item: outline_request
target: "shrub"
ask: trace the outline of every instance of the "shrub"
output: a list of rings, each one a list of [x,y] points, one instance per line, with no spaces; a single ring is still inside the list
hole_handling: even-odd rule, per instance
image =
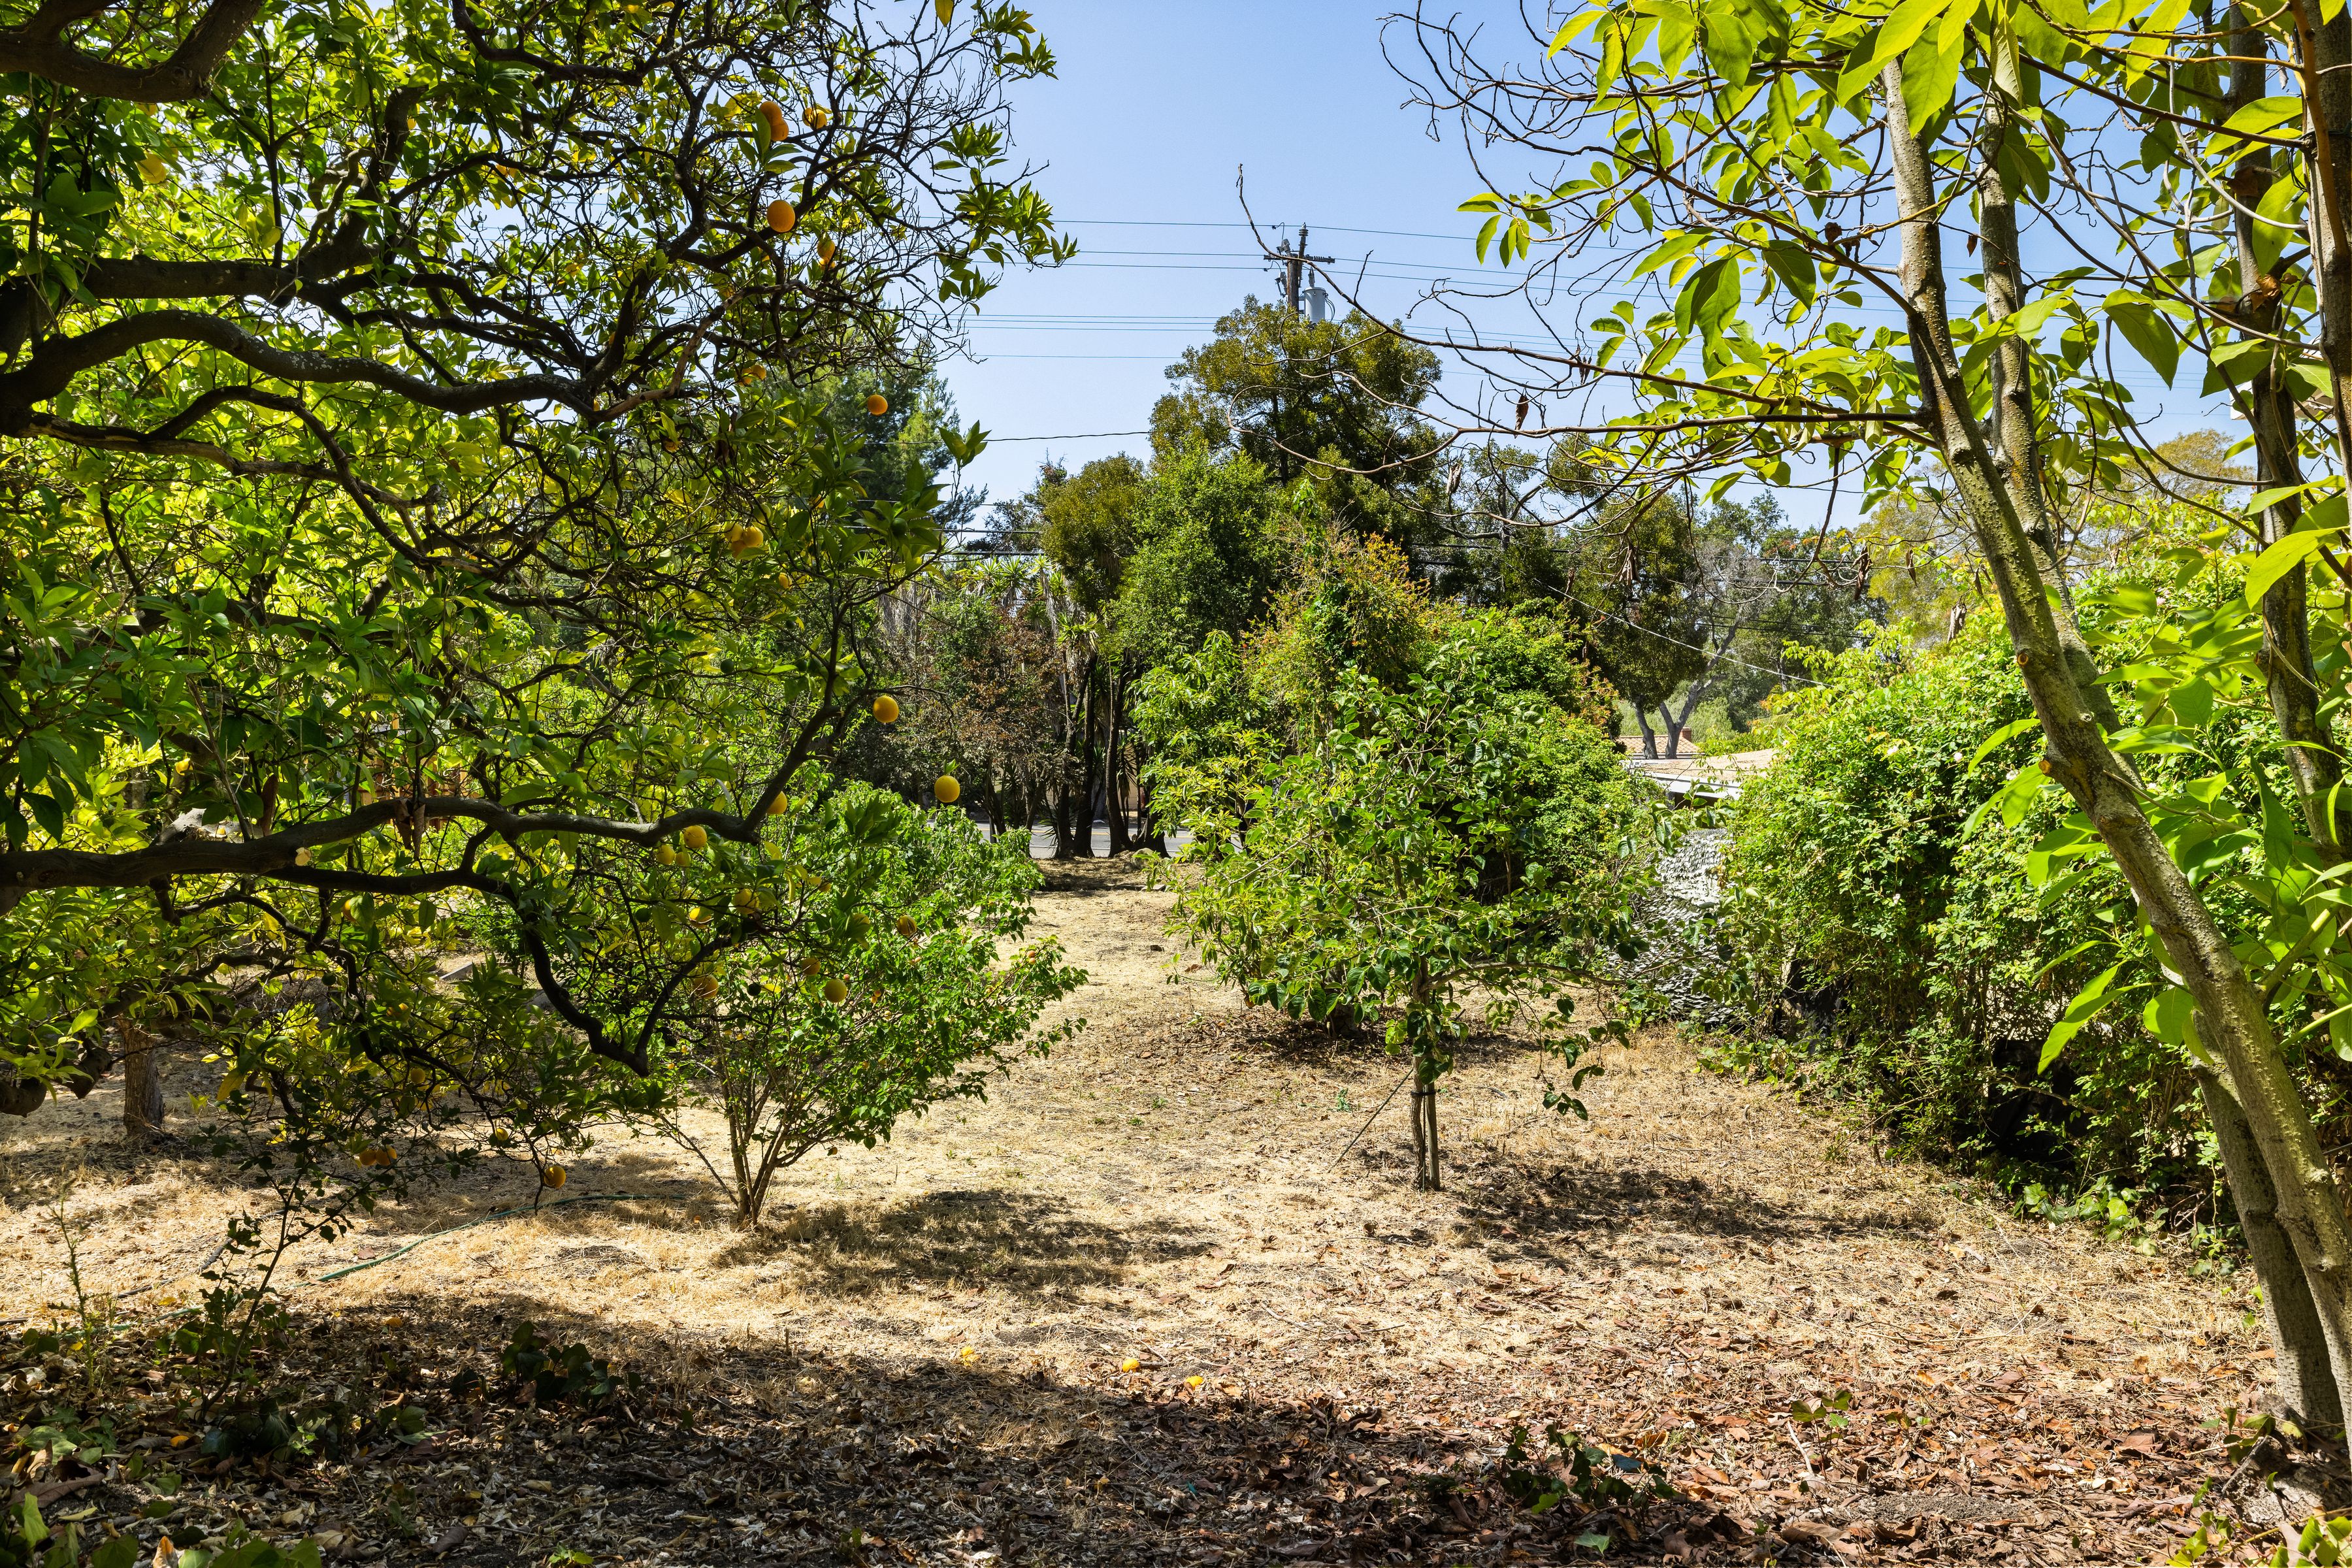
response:
[[[666,1067],[687,1103],[708,1103],[723,1115],[727,1134],[722,1156],[664,1099],[646,1118],[695,1152],[734,1205],[739,1225],[756,1225],[776,1175],[822,1142],[855,1142],[872,1147],[901,1120],[945,1099],[982,1096],[987,1079],[1024,1052],[1042,1053],[1077,1026],[1034,1030],[1043,1009],[1083,984],[1084,973],[1063,964],[1052,941],[1031,945],[1000,965],[997,945],[1024,932],[1039,876],[1020,834],[987,840],[965,815],[947,810],[918,812],[887,792],[852,784],[807,815],[781,846],[772,876],[739,915],[757,934],[695,975],[703,998],[669,1034]]]
[[[1791,1077],[1862,1104],[1899,1147],[1996,1173],[2015,1189],[2155,1189],[2200,1202],[2211,1192],[2214,1160],[2189,1059],[2149,1032],[2137,1005],[2099,1012],[2042,1070],[2053,1028],[2081,989],[2121,959],[2114,991],[2123,994],[2156,978],[2122,882],[2105,860],[2064,858],[2059,793],[2026,794],[2011,784],[2031,745],[2022,732],[1974,761],[1984,743],[2031,715],[2004,630],[1985,616],[1942,647],[1919,652],[1888,634],[1816,667],[1822,683],[1784,698],[1771,729],[1778,755],[1729,811],[1723,897],[1712,932],[1725,963],[1719,989],[1747,1020],[1746,1031],[1715,1043],[1717,1062]],[[2275,761],[2252,734],[2221,738],[2214,756],[2139,758],[2151,786],[2162,791],[2220,762],[2230,791],[2257,802]],[[2208,893],[2242,923],[2252,910],[2220,881]],[[2334,1075],[2332,1059],[2300,1062],[2305,1074]]]
[[[1475,997],[1491,1028],[1535,1009],[1557,1041],[1568,1084],[1547,1094],[1554,1108],[1580,1114],[1580,1048],[1599,1029],[1570,1034],[1567,986],[1589,976],[1598,952],[1629,945],[1624,910],[1647,862],[1633,848],[1644,812],[1612,744],[1586,710],[1602,702],[1553,630],[1501,615],[1450,617],[1424,607],[1425,640],[1360,639],[1347,629],[1350,609],[1379,604],[1378,626],[1401,624],[1387,609],[1409,601],[1390,584],[1342,581],[1348,591],[1304,591],[1244,659],[1222,638],[1149,681],[1138,721],[1152,743],[1161,804],[1194,833],[1171,926],[1253,1002],[1347,1028],[1386,1012],[1385,1041],[1413,1058],[1413,1143],[1420,1185],[1439,1184],[1435,1095]],[[1385,668],[1367,671],[1349,656],[1375,652]]]

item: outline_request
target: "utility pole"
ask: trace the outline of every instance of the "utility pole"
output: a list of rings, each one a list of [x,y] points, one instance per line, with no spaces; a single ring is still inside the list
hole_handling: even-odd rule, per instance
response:
[[[1285,274],[1285,297],[1287,309],[1295,318],[1300,311],[1305,267],[1309,263],[1329,263],[1333,257],[1307,255],[1308,228],[1302,224],[1296,246],[1286,244],[1263,253],[1265,260],[1283,267]]]

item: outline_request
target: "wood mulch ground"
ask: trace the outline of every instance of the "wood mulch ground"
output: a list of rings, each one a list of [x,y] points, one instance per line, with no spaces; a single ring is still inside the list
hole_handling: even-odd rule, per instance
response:
[[[2019,1218],[1950,1175],[1879,1158],[1858,1130],[1760,1087],[1706,1075],[1670,1029],[1609,1051],[1584,1123],[1543,1110],[1532,1049],[1497,1038],[1468,1051],[1442,1103],[1449,1189],[1412,1191],[1401,1097],[1341,1155],[1401,1075],[1393,1058],[1257,1012],[1178,963],[1159,927],[1168,901],[1120,865],[1063,870],[1040,913],[1095,982],[1073,1004],[1091,1022],[1076,1043],[870,1151],[845,1147],[792,1172],[768,1226],[737,1234],[677,1150],[616,1135],[572,1166],[569,1193],[646,1194],[495,1216],[331,1283],[308,1280],[529,1198],[517,1171],[435,1192],[332,1247],[291,1258],[295,1333],[264,1373],[287,1406],[342,1395],[415,1407],[421,1436],[278,1474],[205,1459],[176,1368],[113,1400],[125,1446],[187,1478],[174,1499],[120,1477],[56,1497],[50,1514],[194,1543],[239,1521],[280,1541],[311,1533],[352,1563],[540,1563],[566,1548],[598,1564],[1520,1563],[1592,1561],[1577,1538],[1612,1537],[1608,1561],[2160,1563],[2194,1530],[2199,1487],[2231,1475],[2232,1453],[2207,1418],[2259,1403],[2263,1345],[2242,1281]],[[197,1157],[122,1151],[106,1090],[0,1131],[0,1275],[16,1301],[67,1300],[56,1215],[37,1199],[65,1174],[91,1289],[164,1283],[126,1305],[169,1302],[242,1194]],[[1513,1430],[1555,1426],[1657,1468],[1677,1495],[1636,1508],[1525,1510],[1502,1482],[1497,1460]],[[498,1352],[524,1319],[643,1377],[625,1413],[518,1404]],[[20,1422],[76,1387],[72,1366],[18,1355],[8,1391]]]

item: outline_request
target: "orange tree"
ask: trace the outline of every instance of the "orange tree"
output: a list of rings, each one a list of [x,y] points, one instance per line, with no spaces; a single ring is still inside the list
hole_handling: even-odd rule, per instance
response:
[[[1547,1088],[1548,1106],[1582,1116],[1577,1088],[1598,1068],[1580,1061],[1585,1047],[1622,1026],[1571,1026],[1570,985],[1591,981],[1600,960],[1633,953],[1632,904],[1651,863],[1641,848],[1649,813],[1596,717],[1594,689],[1558,630],[1508,615],[1427,612],[1418,636],[1395,637],[1397,616],[1328,590],[1348,579],[1340,575],[1295,597],[1289,614],[1244,655],[1225,634],[1147,676],[1139,711],[1163,811],[1192,834],[1171,927],[1253,1002],[1339,1027],[1379,1026],[1389,1047],[1409,1057],[1415,1184],[1433,1191],[1443,1178],[1436,1109],[1440,1083],[1474,1020],[1494,1028],[1531,1014],[1559,1057],[1564,1081]]]
[[[645,884],[629,901],[646,913],[629,942],[583,963],[604,969],[662,968],[709,916],[678,901],[701,885],[728,895],[746,921],[746,941],[706,963],[691,980],[709,1001],[666,1031],[658,1067],[677,1092],[656,1100],[644,1120],[692,1151],[734,1205],[740,1226],[757,1225],[778,1174],[820,1143],[885,1141],[899,1120],[944,1100],[983,1097],[989,1078],[1076,1032],[1075,1020],[1035,1031],[1042,1010],[1084,983],[1049,939],[1000,958],[999,942],[1019,939],[1030,917],[1029,894],[1040,880],[1024,836],[986,837],[959,812],[915,812],[895,795],[851,784],[774,839],[775,855],[735,875],[690,864],[639,870]],[[689,1102],[718,1109],[726,1126],[723,1149],[677,1111]]]
[[[941,473],[869,439],[887,384],[1009,263],[1063,256],[1043,200],[1006,161],[1003,84],[1052,65],[1017,7],[814,5],[800,0],[357,6],[332,0],[220,0],[198,12],[89,4],[0,6],[0,532],[10,574],[0,602],[0,1043],[21,1110],[49,1082],[81,1084],[158,1033],[223,1058],[215,1130],[291,1197],[370,1193],[425,1162],[504,1148],[541,1157],[613,1096],[635,1104],[666,1033],[709,1004],[687,977],[757,925],[730,919],[631,986],[582,993],[572,978],[637,919],[602,874],[614,858],[756,849],[786,794],[866,712],[876,606],[941,545]]]

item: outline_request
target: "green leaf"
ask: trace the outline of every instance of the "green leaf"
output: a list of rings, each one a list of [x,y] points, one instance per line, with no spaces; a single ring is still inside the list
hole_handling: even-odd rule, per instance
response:
[[[2052,1027],[2041,1055],[2036,1073],[2045,1073],[2061,1054],[2066,1044],[2103,1009],[2108,999],[2107,993],[2123,965],[2119,963],[2095,977],[2072,1001],[2062,1016]]]
[[[2248,571],[2243,597],[2248,605],[2256,605],[2275,584],[2300,566],[2329,541],[2336,531],[2313,528],[2289,534],[2263,550]]]
[[[2263,340],[2247,340],[2216,345],[2209,352],[2207,374],[2200,395],[2210,395],[2249,384],[2254,376],[2272,358],[2273,345]]]
[[[23,796],[24,804],[29,808],[36,821],[52,839],[62,840],[64,836],[65,814],[64,805],[47,791],[26,791]]]
[[[1605,9],[1594,8],[1570,17],[1556,33],[1547,50],[1547,58],[1557,56],[1596,21],[1607,15]]]
[[[1971,773],[1994,751],[2012,738],[2039,728],[2039,717],[2028,717],[2004,725],[1981,742],[1969,758],[1965,771]]]
[[[1711,343],[1720,337],[1723,320],[1736,311],[1741,299],[1740,272],[1736,258],[1720,257],[1694,270],[1685,282],[1675,306],[1676,328],[1686,334],[1696,330]]]
[[[2305,231],[2303,190],[2298,180],[2291,176],[2273,179],[2254,207],[2255,220],[2252,226],[2252,253],[2259,272],[2273,271],[2289,242],[2299,241]]]
[[[1926,125],[1950,106],[1966,47],[1964,36],[1942,49],[1925,40],[1913,45],[1903,57],[1902,80],[1905,104],[1915,130]]]
[[[2201,1045],[2196,1042],[2194,998],[2187,987],[2175,985],[2168,988],[2150,1000],[2143,1009],[2142,1019],[2144,1026],[2151,1035],[2178,1047],[2189,1048],[2201,1057]]]
[[[2176,374],[2180,350],[2179,340],[2168,318],[2159,313],[2145,298],[2122,289],[2107,296],[2105,312],[2129,344],[2170,386]]]
[[[2053,781],[2036,765],[2019,769],[2005,785],[1973,812],[1963,827],[1961,837],[1969,837],[1985,816],[1997,814],[2005,825],[2013,826],[2021,820],[2033,797]]]
[[[1884,61],[1906,54],[1926,31],[1946,10],[1951,0],[1905,0],[1887,18],[1861,64],[1848,66],[1847,76],[1864,70],[1873,74]]]
[[[2289,121],[2299,121],[2304,113],[2303,100],[2298,97],[2268,97],[2245,106],[2234,112],[2207,144],[2206,156],[2216,162],[2240,155],[2258,143],[2252,138],[2270,138]]]

